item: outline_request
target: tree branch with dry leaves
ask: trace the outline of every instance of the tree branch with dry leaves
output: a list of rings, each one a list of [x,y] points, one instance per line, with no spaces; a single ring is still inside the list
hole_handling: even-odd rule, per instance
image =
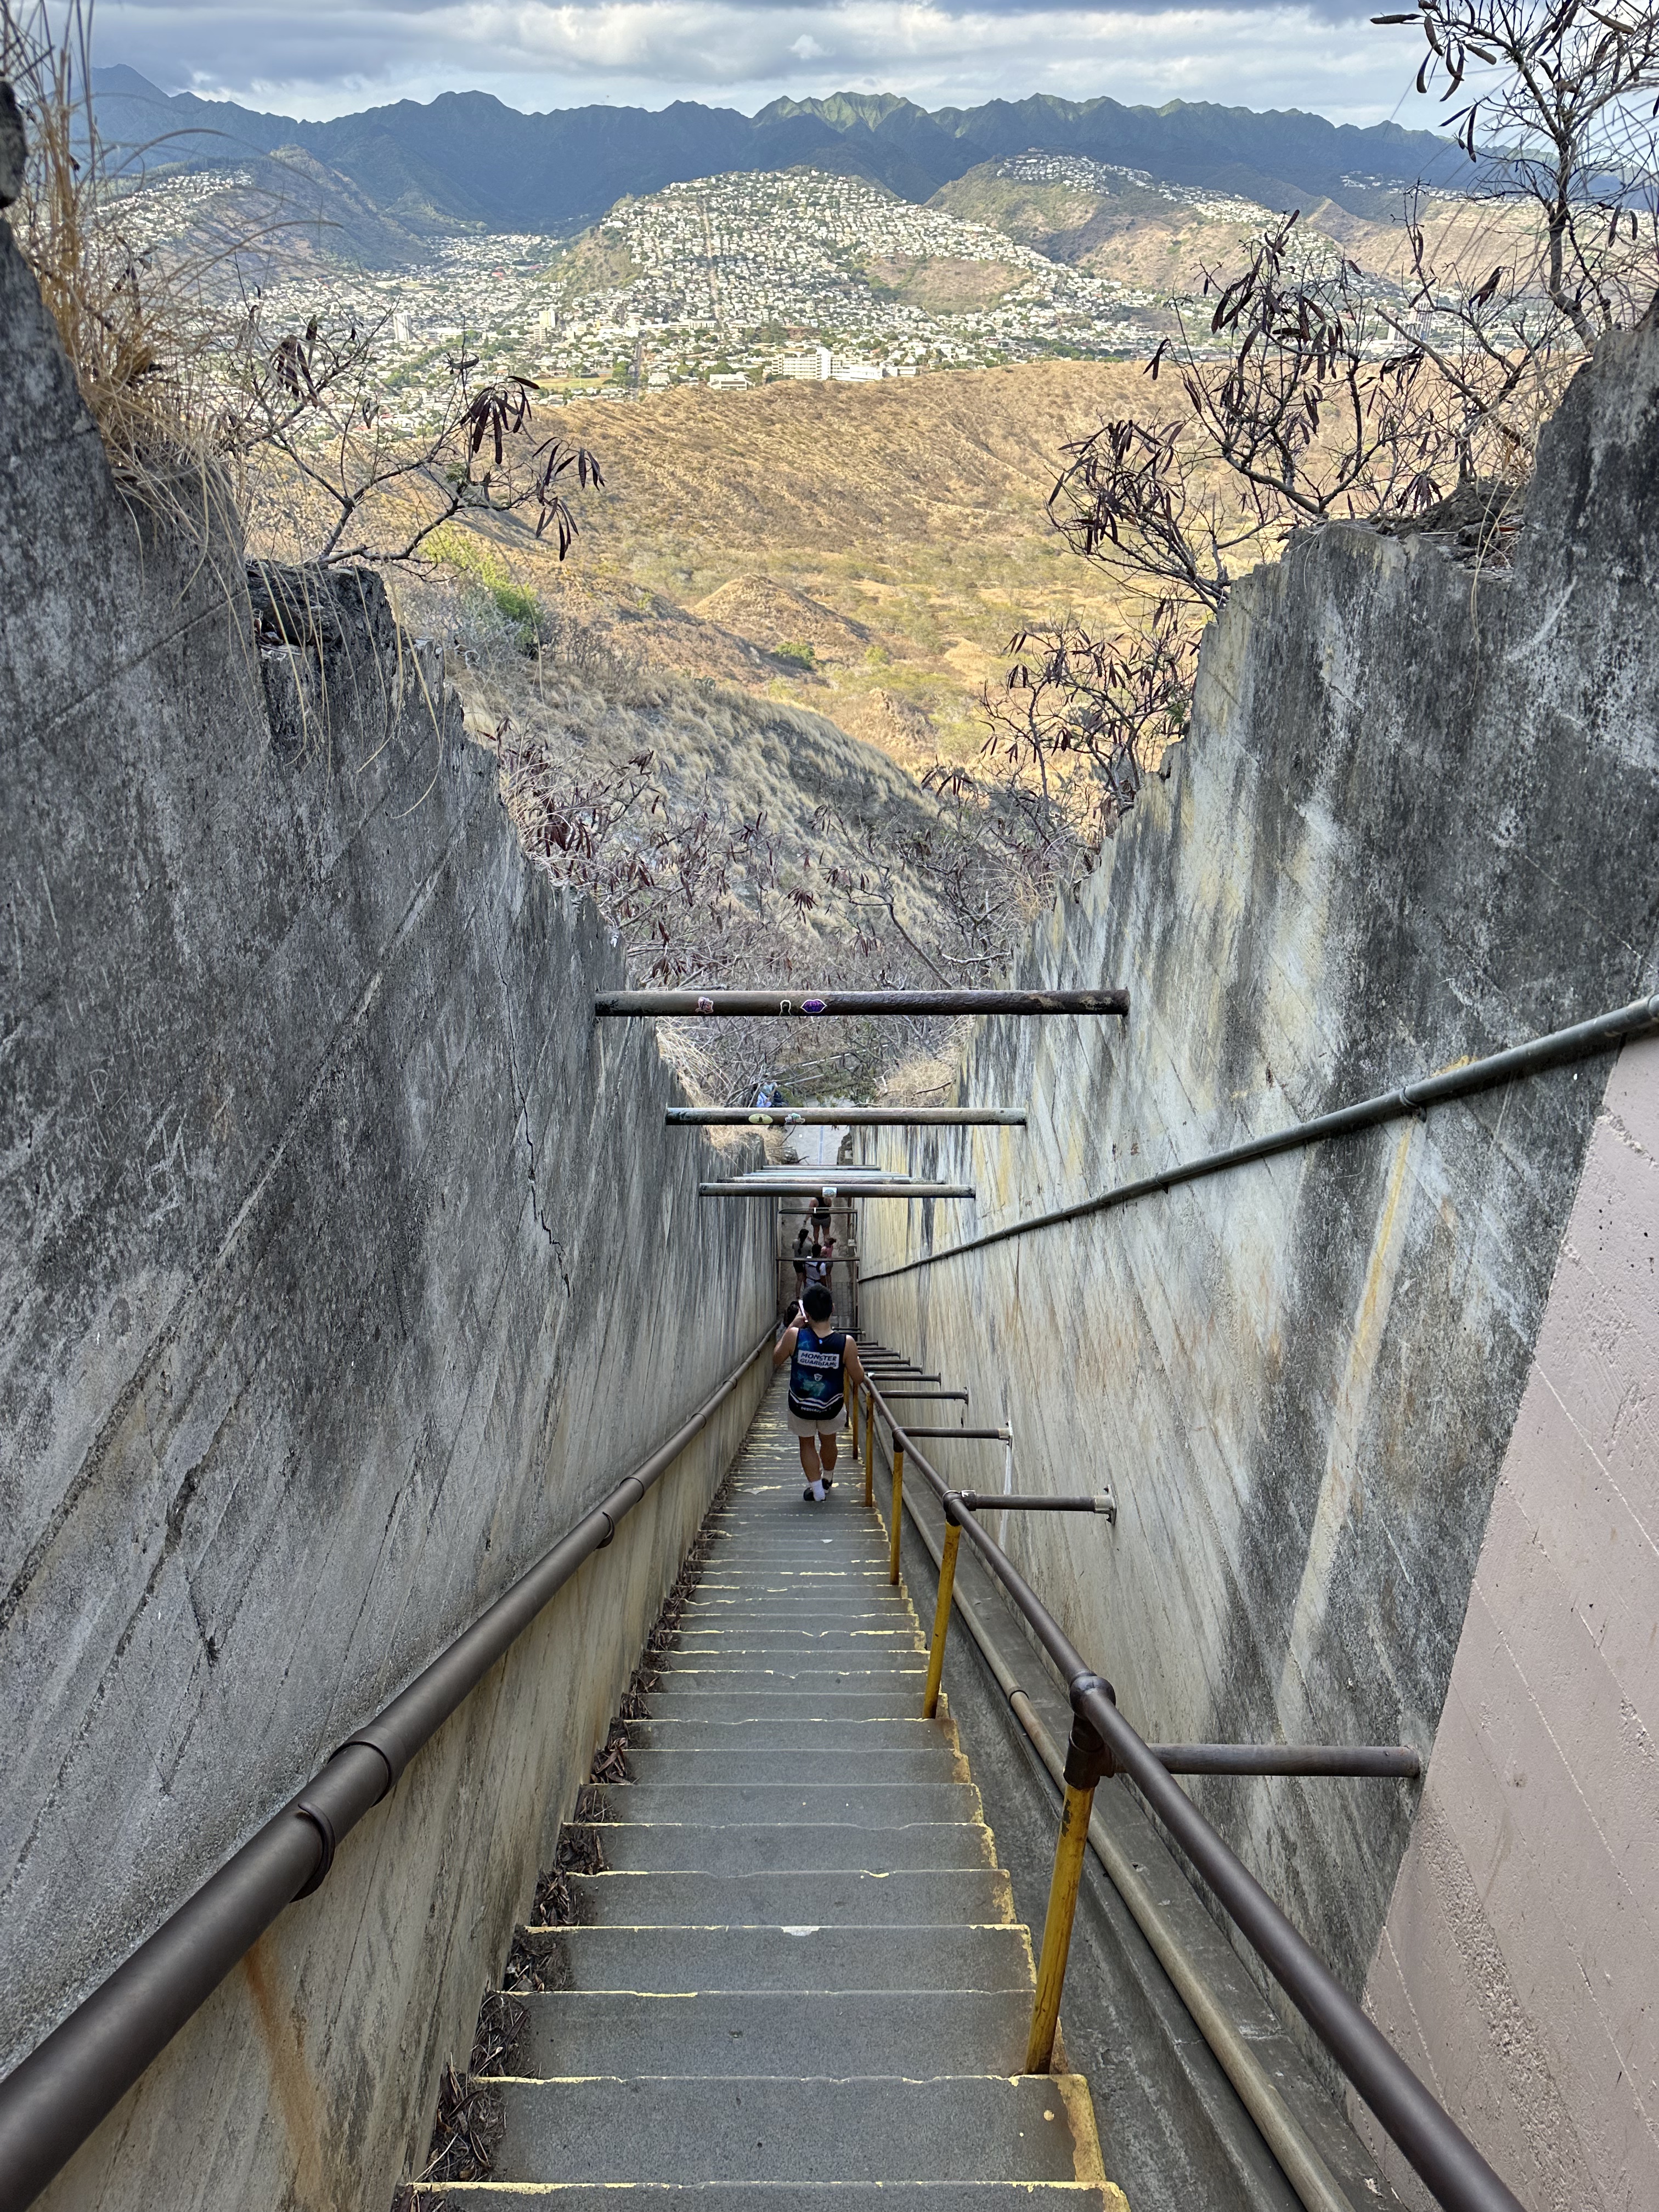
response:
[[[448,385],[434,422],[416,434],[398,422],[384,394],[381,347],[386,324],[340,329],[319,317],[273,337],[258,300],[251,304],[234,352],[224,415],[226,445],[242,459],[255,522],[289,552],[322,564],[399,564],[416,560],[434,533],[450,522],[517,514],[530,521],[538,539],[551,533],[562,562],[578,531],[569,494],[604,483],[595,456],[555,436],[533,439],[535,380],[520,374],[476,382],[478,357],[461,349],[447,361]]]

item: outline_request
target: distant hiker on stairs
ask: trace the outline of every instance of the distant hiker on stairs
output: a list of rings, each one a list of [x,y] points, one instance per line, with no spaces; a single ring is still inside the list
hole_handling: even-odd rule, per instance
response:
[[[833,1482],[838,1435],[845,1417],[847,1381],[858,1388],[865,1378],[855,1341],[845,1331],[834,1329],[831,1292],[821,1283],[813,1283],[795,1309],[795,1320],[779,1339],[773,1353],[774,1370],[789,1361],[788,1427],[799,1441],[801,1465],[806,1479],[804,1502],[823,1503]]]

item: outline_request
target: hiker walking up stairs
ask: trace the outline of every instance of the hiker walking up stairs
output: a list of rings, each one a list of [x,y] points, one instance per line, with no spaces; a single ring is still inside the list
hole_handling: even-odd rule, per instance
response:
[[[890,1587],[882,1528],[847,1486],[823,1506],[802,1502],[799,1464],[778,1384],[750,1431],[726,1509],[710,1522],[709,1559],[644,1721],[629,1722],[628,1782],[609,1788],[598,1834],[606,1871],[569,1877],[580,1925],[530,1932],[545,1957],[552,1947],[568,1986],[523,1998],[531,2013],[501,2094],[507,2121],[489,2182],[445,2185],[455,2205],[516,2212],[545,2196],[562,2212],[615,2212],[617,2185],[647,2186],[650,2199],[764,2212],[847,2212],[897,2204],[1124,2209],[1122,2197],[1104,2182],[1087,2084],[1078,2075],[1020,2076],[1034,1992],[1032,1954],[951,1722],[921,1718],[926,1650],[908,1595]]]

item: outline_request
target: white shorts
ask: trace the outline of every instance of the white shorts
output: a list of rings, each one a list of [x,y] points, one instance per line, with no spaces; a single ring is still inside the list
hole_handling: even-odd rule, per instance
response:
[[[832,1419],[818,1421],[797,1414],[792,1407],[787,1410],[788,1431],[798,1437],[836,1437],[846,1424],[845,1405]]]

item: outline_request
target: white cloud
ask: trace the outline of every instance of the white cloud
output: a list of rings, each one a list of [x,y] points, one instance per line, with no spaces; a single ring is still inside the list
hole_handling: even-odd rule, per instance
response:
[[[443,90],[481,88],[523,110],[605,100],[658,107],[680,97],[751,110],[782,93],[799,97],[843,89],[895,90],[932,107],[1048,92],[1079,99],[1104,94],[1130,105],[1184,99],[1259,108],[1297,106],[1351,122],[1373,122],[1395,112],[1411,71],[1405,46],[1359,18],[1313,5],[1143,7],[949,6],[938,0],[828,0],[824,5],[772,5],[766,0],[593,0],[593,4],[551,4],[551,0],[362,0],[340,6],[313,0],[233,7],[187,4],[189,0],[102,0],[95,19],[100,60],[128,62],[161,84],[304,116],[335,115],[397,98],[428,99]],[[1408,107],[1401,121],[1429,124]]]

